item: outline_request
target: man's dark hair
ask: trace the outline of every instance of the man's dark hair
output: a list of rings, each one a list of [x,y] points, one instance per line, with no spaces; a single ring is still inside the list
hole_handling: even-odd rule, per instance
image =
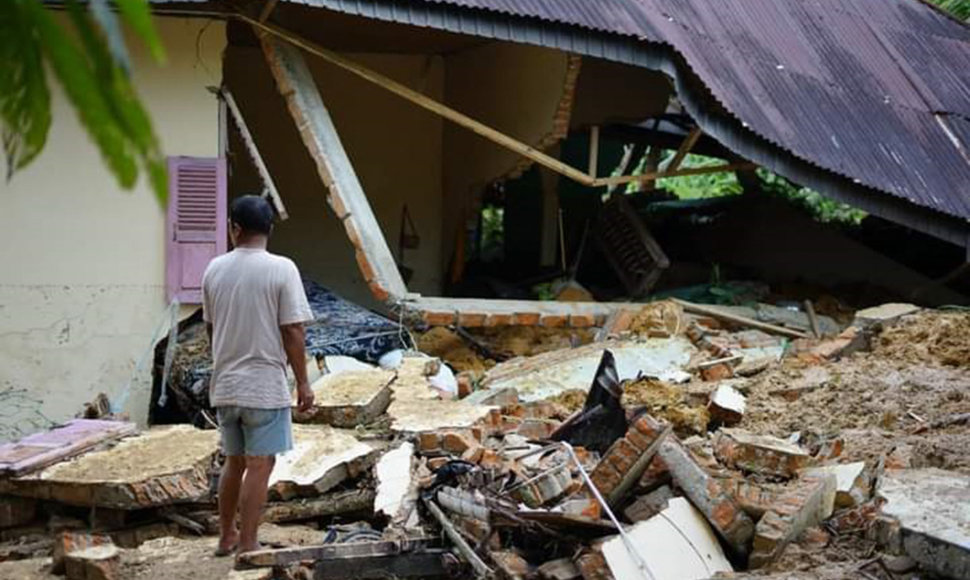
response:
[[[238,226],[245,232],[269,235],[273,226],[274,213],[269,203],[262,197],[255,195],[244,195],[233,200],[230,206],[230,221]]]

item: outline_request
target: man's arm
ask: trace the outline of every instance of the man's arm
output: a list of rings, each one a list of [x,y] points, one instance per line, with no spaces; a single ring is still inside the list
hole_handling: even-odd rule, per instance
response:
[[[297,405],[300,412],[307,412],[313,407],[314,395],[309,385],[306,369],[305,338],[305,331],[303,323],[297,323],[280,326],[283,345],[289,363],[296,379],[298,401]]]

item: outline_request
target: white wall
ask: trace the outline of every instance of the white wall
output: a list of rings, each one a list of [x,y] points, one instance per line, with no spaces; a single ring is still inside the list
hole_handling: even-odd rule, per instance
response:
[[[23,403],[12,415],[0,411],[0,438],[40,412],[55,421],[69,418],[100,391],[119,401],[138,361],[144,355],[146,366],[125,405],[134,418],[143,421],[147,413],[151,356],[151,333],[164,317],[164,210],[143,181],[133,192],[122,191],[107,170],[59,88],[52,81],[54,122],[44,152],[9,182],[0,184],[0,297],[0,409],[11,389],[21,389],[38,404]],[[216,156],[218,152],[218,106],[204,87],[221,83],[221,61],[226,42],[224,23],[202,19],[158,17],[155,21],[168,55],[167,65],[155,65],[136,40],[130,40],[137,90],[150,113],[166,155]]]

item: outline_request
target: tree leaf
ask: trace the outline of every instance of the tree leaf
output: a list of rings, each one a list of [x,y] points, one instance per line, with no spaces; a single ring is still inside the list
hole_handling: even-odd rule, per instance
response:
[[[3,64],[0,68],[0,122],[2,126],[3,147],[6,160],[8,177],[31,162],[44,147],[51,123],[50,95],[45,76],[36,28],[23,8],[23,0],[4,0],[0,5],[0,60]]]
[[[119,19],[107,0],[89,0],[89,10],[95,22],[99,25],[115,63],[123,69],[126,74],[130,73],[131,65]]]
[[[141,39],[145,42],[156,61],[163,63],[166,58],[164,49],[160,39],[152,23],[149,4],[146,0],[116,0],[119,11],[127,24],[132,27]]]

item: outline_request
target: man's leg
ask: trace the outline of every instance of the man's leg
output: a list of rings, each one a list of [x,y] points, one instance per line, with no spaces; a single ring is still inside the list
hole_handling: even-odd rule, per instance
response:
[[[240,511],[241,520],[239,542],[239,552],[253,551],[259,548],[257,533],[262,513],[267,497],[268,482],[275,463],[275,456],[245,456],[245,473],[242,484]]]
[[[244,472],[246,468],[245,458],[239,455],[227,456],[221,475],[219,483],[218,497],[220,536],[218,547],[220,552],[231,552],[237,546],[239,539],[239,532],[236,525],[236,517],[239,504],[241,486]]]

